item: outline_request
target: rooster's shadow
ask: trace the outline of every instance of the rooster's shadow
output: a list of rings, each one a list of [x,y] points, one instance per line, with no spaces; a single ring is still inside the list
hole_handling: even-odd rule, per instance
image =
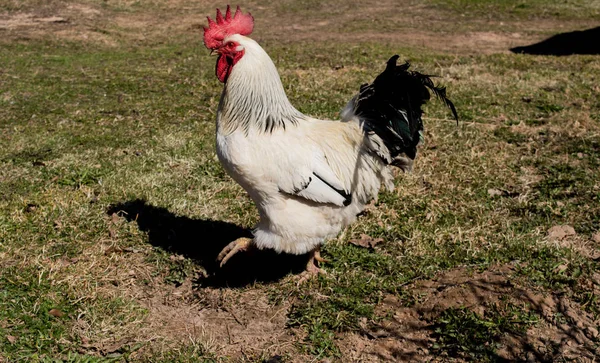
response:
[[[107,215],[116,214],[130,222],[135,222],[140,230],[146,232],[148,236],[148,243],[169,253],[181,255],[192,260],[206,271],[206,276],[200,278],[197,282],[200,286],[227,287],[241,287],[257,282],[273,282],[281,279],[290,273],[300,273],[306,265],[307,255],[299,255],[279,254],[269,250],[256,250],[235,254],[223,267],[219,267],[216,257],[223,247],[240,237],[253,237],[250,230],[228,222],[206,219],[195,219],[183,216],[179,216],[162,207],[154,206],[141,199],[137,199],[112,205],[107,208]]]
[[[600,27],[556,34],[549,38],[534,44],[511,48],[510,51],[514,53],[521,53],[535,55],[544,55],[565,56],[577,54],[588,55],[600,55]]]

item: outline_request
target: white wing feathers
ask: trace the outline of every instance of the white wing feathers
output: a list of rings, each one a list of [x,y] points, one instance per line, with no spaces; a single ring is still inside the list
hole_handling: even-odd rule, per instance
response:
[[[352,201],[351,192],[346,189],[343,184],[331,169],[326,160],[321,154],[314,161],[312,168],[298,168],[292,177],[292,188],[286,188],[280,184],[278,189],[282,192],[304,198],[319,203],[333,204],[339,206],[347,206]]]

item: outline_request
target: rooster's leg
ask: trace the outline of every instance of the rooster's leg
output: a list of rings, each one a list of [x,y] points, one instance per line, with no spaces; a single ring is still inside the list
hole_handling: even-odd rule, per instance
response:
[[[326,271],[322,269],[317,266],[317,262],[322,263],[327,262],[327,260],[321,257],[320,252],[320,247],[317,247],[309,253],[309,259],[307,263],[305,271],[299,275],[299,280],[297,284],[299,285],[306,281],[312,277],[321,274],[326,274]]]
[[[220,261],[220,267],[222,267],[232,256],[241,251],[246,251],[251,246],[252,240],[251,238],[242,237],[230,243],[224,247],[217,257],[217,261]]]

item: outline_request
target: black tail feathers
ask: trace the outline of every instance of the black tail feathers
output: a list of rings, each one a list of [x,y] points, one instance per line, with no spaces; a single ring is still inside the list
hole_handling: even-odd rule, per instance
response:
[[[421,133],[423,129],[422,116],[422,105],[429,101],[431,90],[450,110],[458,123],[458,117],[454,104],[447,98],[445,87],[439,87],[434,84],[430,75],[425,75],[415,71],[409,71],[410,64],[406,62],[401,65],[397,65],[398,55],[394,55],[388,60],[386,69],[370,84],[365,84],[361,86],[359,94],[354,98],[353,113],[363,121],[365,129],[368,133],[374,133],[380,137],[389,152],[389,161],[394,159],[402,153],[412,160],[416,157],[416,149],[421,137]]]

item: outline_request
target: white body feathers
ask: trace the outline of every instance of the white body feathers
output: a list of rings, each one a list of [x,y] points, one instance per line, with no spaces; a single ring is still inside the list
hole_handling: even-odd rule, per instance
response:
[[[368,202],[376,198],[382,182],[390,189],[394,188],[391,173],[380,157],[370,151],[378,140],[372,136],[366,137],[357,118],[345,109],[343,122],[318,120],[301,114],[288,101],[275,66],[264,50],[255,41],[240,35],[233,35],[227,39],[234,40],[244,47],[244,55],[233,68],[226,82],[217,114],[217,154],[226,171],[247,191],[259,210],[260,220],[254,231],[254,244],[259,248],[269,248],[281,252],[301,254],[311,251],[329,238],[335,237],[343,228],[352,223]]]

